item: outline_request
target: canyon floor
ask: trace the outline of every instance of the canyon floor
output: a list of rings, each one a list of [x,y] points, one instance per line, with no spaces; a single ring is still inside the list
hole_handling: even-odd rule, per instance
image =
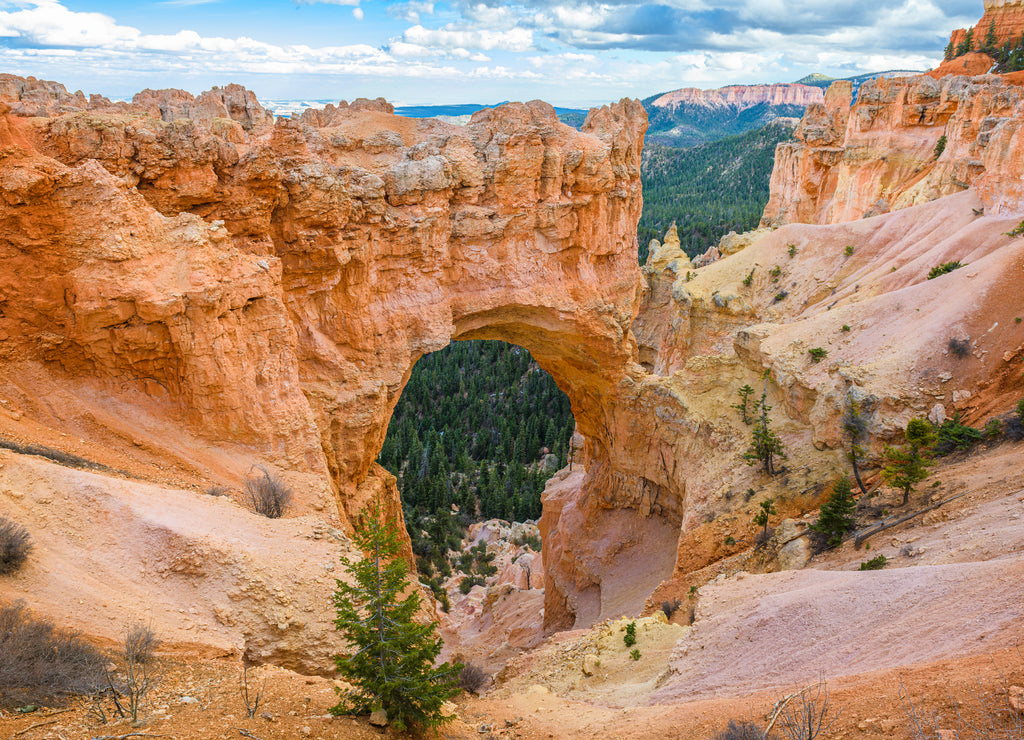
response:
[[[856,550],[851,542],[812,560],[804,570],[761,574],[729,573],[701,587],[694,598],[695,622],[687,627],[689,609],[682,607],[668,624],[657,614],[638,620],[639,662],[631,660],[620,636],[625,620],[555,635],[508,662],[482,697],[461,696],[457,703],[458,720],[441,731],[443,737],[571,738],[709,738],[732,718],[763,723],[777,700],[824,677],[837,720],[828,737],[909,738],[905,697],[922,713],[941,716],[940,728],[955,729],[957,715],[971,719],[981,699],[1000,712],[1006,705],[1005,687],[1024,684],[1024,576],[1024,444],[1007,442],[942,460],[907,509],[961,493],[963,497],[870,539],[870,549]],[[233,652],[197,651],[172,634],[157,658],[158,684],[145,703],[143,725],[99,724],[86,701],[28,714],[6,713],[0,717],[0,737],[68,739],[135,735],[181,738],[365,738],[396,735],[370,726],[364,719],[332,718],[327,711],[336,701],[333,680],[266,665],[250,672],[250,684],[265,684],[265,697],[254,718],[248,718],[239,691],[241,664]],[[857,572],[860,562],[882,553],[890,563],[881,571]],[[898,511],[898,494],[887,503]]]

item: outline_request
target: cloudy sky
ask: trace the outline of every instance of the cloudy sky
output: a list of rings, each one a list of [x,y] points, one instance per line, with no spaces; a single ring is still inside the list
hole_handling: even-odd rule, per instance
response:
[[[982,0],[661,0],[520,0],[509,3],[498,0],[163,0],[0,0],[0,71],[61,81],[71,88],[123,98],[144,87],[180,87],[196,93],[215,84],[241,82],[263,98],[347,99],[382,96],[400,104],[494,103],[502,100],[542,98],[557,105],[584,106],[690,86],[710,88],[728,84],[793,81],[815,70],[836,76],[898,68],[926,69],[938,61],[951,29],[976,22],[983,12]]]

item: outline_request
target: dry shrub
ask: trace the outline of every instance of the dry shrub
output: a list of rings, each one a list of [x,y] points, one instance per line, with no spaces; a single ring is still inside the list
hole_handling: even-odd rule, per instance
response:
[[[129,626],[126,630],[123,645],[123,656],[126,662],[147,663],[152,659],[154,650],[159,643],[152,629],[140,623],[136,623]]]
[[[962,359],[970,355],[970,338],[961,338],[951,337],[948,341],[948,350],[956,357]]]
[[[17,523],[4,517],[0,517],[0,575],[7,575],[20,569],[25,562],[33,547],[30,534],[24,527]]]
[[[666,600],[662,602],[661,609],[667,619],[671,619],[674,614],[680,607],[682,603],[679,599],[675,599],[671,600]]]
[[[105,682],[106,659],[102,652],[86,642],[74,632],[58,630],[52,622],[31,616],[21,600],[0,609],[0,708],[59,701],[70,695],[94,694],[102,688]]]
[[[459,686],[468,693],[478,693],[484,686],[488,679],[487,673],[481,668],[471,663],[467,663],[460,672],[459,677]]]
[[[263,474],[247,480],[245,484],[248,501],[255,512],[272,519],[281,518],[288,507],[293,495],[291,490],[277,477],[261,466],[257,466],[258,470]]]
[[[740,722],[730,719],[727,728],[714,735],[714,740],[765,740],[765,733],[760,727],[751,722]]]

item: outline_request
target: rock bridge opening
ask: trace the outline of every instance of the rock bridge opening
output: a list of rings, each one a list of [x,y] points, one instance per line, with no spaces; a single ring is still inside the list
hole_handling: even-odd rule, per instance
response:
[[[396,477],[406,525],[420,576],[447,611],[475,586],[508,584],[517,590],[544,589],[540,531],[536,526],[541,514],[541,496],[546,482],[573,458],[572,441],[575,425],[568,398],[524,348],[499,341],[472,340],[455,342],[418,360],[395,408],[377,462]]]

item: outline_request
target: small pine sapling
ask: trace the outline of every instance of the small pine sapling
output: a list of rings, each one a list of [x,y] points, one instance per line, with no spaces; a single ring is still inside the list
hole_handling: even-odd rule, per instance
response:
[[[861,563],[858,569],[860,571],[880,570],[885,567],[888,561],[886,556],[882,554]]]
[[[750,396],[754,393],[754,389],[748,383],[739,389],[740,402],[731,406],[731,407],[739,412],[744,424],[749,425],[753,422],[750,414],[751,411],[749,403]]]
[[[754,275],[756,268],[752,268],[751,270],[742,282],[744,286],[749,287],[751,286],[753,281]]]
[[[631,647],[635,645],[637,641],[636,634],[636,621],[627,624],[623,638],[626,647]]]
[[[778,513],[773,506],[774,502],[774,498],[768,498],[760,503],[760,509],[753,519],[754,524],[762,527],[762,531],[758,539],[762,543],[766,542],[768,537],[768,525],[770,520],[770,516]]]
[[[815,347],[808,351],[811,359],[813,363],[818,363],[827,356],[828,352],[826,349],[819,347]]]
[[[759,415],[754,424],[751,443],[743,457],[750,466],[760,461],[765,472],[770,475],[776,475],[775,461],[777,458],[786,459],[786,454],[781,440],[770,427],[770,422],[768,414],[771,408],[766,401],[766,394],[763,394],[756,407]]]

